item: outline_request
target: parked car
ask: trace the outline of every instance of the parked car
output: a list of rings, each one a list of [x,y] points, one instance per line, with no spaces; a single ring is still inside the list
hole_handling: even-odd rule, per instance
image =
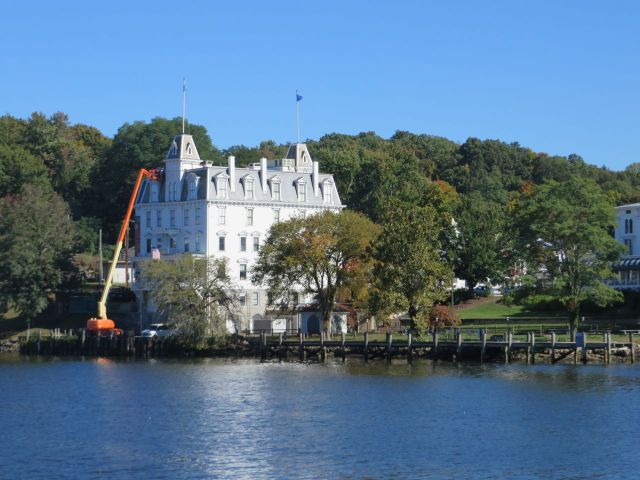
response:
[[[157,324],[152,324],[146,329],[141,332],[141,336],[146,338],[161,337],[166,337],[171,335],[175,333],[175,330],[171,328],[165,324],[159,323],[155,323]]]

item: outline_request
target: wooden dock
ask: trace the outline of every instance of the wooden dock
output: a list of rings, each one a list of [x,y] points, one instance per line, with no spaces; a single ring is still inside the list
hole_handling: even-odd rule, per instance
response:
[[[599,356],[604,363],[610,363],[615,356],[635,364],[636,351],[633,332],[628,334],[628,342],[612,342],[612,333],[604,331],[602,341],[590,342],[580,345],[575,342],[557,341],[556,334],[552,332],[550,341],[537,341],[533,332],[528,333],[526,341],[514,340],[512,332],[508,332],[504,340],[488,340],[486,332],[482,332],[479,340],[464,340],[462,335],[458,333],[454,339],[442,340],[437,332],[433,332],[429,340],[420,339],[416,342],[410,333],[398,341],[388,332],[384,341],[370,341],[367,332],[362,340],[347,340],[345,333],[336,339],[326,340],[322,334],[319,339],[307,339],[300,333],[296,339],[286,338],[281,334],[274,338],[263,333],[252,341],[259,347],[261,360],[273,359],[296,358],[301,361],[314,358],[324,362],[329,354],[344,361],[347,356],[360,355],[367,361],[377,358],[390,362],[394,358],[406,359],[407,363],[412,363],[415,358],[426,358],[434,360],[462,360],[502,362],[510,363],[516,358],[529,364],[536,363],[536,358],[552,364],[569,358],[575,363],[587,363],[590,357]]]
[[[390,362],[394,359],[401,359],[410,364],[416,359],[459,361],[541,363],[578,363],[597,362],[601,363],[624,362],[635,363],[636,357],[635,332],[625,334],[627,342],[614,342],[611,332],[603,332],[601,341],[590,341],[582,345],[575,342],[557,341],[557,334],[552,332],[546,341],[539,341],[533,332],[527,332],[525,340],[515,339],[512,330],[501,336],[488,336],[485,330],[480,331],[478,339],[465,339],[460,330],[456,330],[454,336],[442,336],[437,331],[416,340],[411,334],[395,336],[388,332],[383,340],[371,340],[366,332],[361,339],[349,339],[343,334],[327,340],[323,335],[310,339],[299,333],[294,336],[261,334],[240,339],[237,344],[221,350],[187,351],[168,339],[135,336],[133,332],[125,332],[121,335],[91,336],[84,329],[76,333],[66,332],[56,332],[47,337],[37,337],[21,344],[21,353],[31,355],[109,356],[148,358],[152,357],[196,355],[257,357],[264,361],[269,359],[325,362],[329,356],[345,361],[350,356],[363,358],[367,362],[374,359],[381,359]]]

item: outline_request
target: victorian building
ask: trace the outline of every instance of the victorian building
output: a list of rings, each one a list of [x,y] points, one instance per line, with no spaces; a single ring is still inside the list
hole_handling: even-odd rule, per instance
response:
[[[285,158],[269,160],[265,158],[245,168],[236,168],[234,156],[229,156],[227,166],[214,166],[211,161],[202,160],[191,135],[181,134],[174,138],[167,153],[163,173],[157,181],[146,180],[143,185],[135,206],[136,224],[136,262],[153,257],[168,258],[182,253],[227,258],[230,274],[240,290],[240,307],[236,329],[282,329],[287,319],[267,315],[270,307],[265,287],[250,283],[251,270],[269,230],[274,223],[298,216],[312,215],[325,210],[340,211],[343,207],[332,174],[320,174],[318,162],[313,161],[305,144],[298,143],[291,146]],[[142,284],[138,283],[137,290],[141,300],[141,324],[153,320],[154,311]],[[285,328],[298,328],[290,320]],[[311,299],[299,298],[295,302],[303,302]]]

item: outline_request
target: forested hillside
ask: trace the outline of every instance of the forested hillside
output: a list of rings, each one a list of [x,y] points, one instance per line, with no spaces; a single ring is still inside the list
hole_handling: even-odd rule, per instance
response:
[[[320,171],[333,173],[344,204],[380,224],[388,222],[390,206],[406,208],[430,206],[440,213],[447,256],[458,276],[467,280],[471,286],[485,279],[499,279],[505,276],[522,252],[518,252],[519,217],[513,214],[521,197],[530,194],[536,187],[550,181],[563,182],[578,179],[602,190],[609,205],[640,201],[640,164],[635,163],[618,172],[588,164],[578,155],[562,156],[533,151],[516,143],[470,138],[461,145],[441,137],[399,131],[387,140],[370,131],[356,135],[328,134],[317,140],[307,140],[312,157],[320,162]],[[58,113],[48,117],[35,112],[30,118],[0,117],[0,201],[6,218],[0,221],[0,256],[19,249],[17,230],[26,235],[37,235],[37,229],[24,230],[21,223],[38,221],[68,227],[75,240],[48,259],[60,269],[74,269],[67,261],[69,252],[95,254],[98,228],[104,229],[107,242],[112,241],[125,209],[138,168],[161,166],[172,137],[181,131],[181,119],[156,118],[149,122],[125,123],[111,139],[92,126],[70,123],[66,114]],[[227,155],[235,155],[238,167],[258,161],[260,157],[276,158],[284,156],[288,146],[266,141],[255,147],[240,145],[221,150],[215,147],[205,126],[189,125],[189,132],[194,136],[201,158],[224,164]],[[5,214],[17,210],[13,205],[29,208],[24,195],[30,195],[40,213],[44,204],[52,205],[50,218],[42,219]],[[62,275],[48,288],[55,288],[74,275]],[[34,249],[30,254],[36,272],[40,253]],[[452,219],[456,221],[457,235],[446,234]],[[1,268],[8,268],[0,257]]]

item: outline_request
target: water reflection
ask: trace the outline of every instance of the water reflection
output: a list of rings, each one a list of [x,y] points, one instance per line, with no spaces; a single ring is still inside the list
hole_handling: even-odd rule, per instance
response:
[[[635,450],[640,413],[629,407],[640,401],[640,369],[634,366],[512,365],[453,364],[418,361],[413,364],[354,361],[310,364],[200,359],[164,361],[42,360],[12,358],[0,361],[0,388],[3,392],[0,467],[3,477],[46,478],[50,477],[153,478],[570,478],[580,477],[621,478],[640,467]]]

